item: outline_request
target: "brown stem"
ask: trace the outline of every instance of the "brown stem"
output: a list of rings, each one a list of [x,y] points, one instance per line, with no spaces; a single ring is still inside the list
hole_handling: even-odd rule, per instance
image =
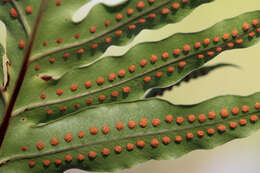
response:
[[[41,2],[40,9],[37,16],[33,30],[31,36],[29,40],[28,47],[24,56],[22,66],[19,73],[14,90],[13,89],[12,95],[10,99],[10,101],[4,115],[4,117],[1,124],[0,131],[0,147],[1,147],[4,140],[5,135],[7,131],[11,117],[11,114],[20,90],[21,88],[21,86],[24,80],[28,65],[29,60],[32,50],[36,36],[37,32],[40,22],[43,11],[46,5],[48,0],[42,0]]]

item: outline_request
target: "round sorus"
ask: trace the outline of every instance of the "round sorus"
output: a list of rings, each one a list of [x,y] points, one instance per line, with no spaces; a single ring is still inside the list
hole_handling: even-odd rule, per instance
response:
[[[90,81],[86,81],[85,83],[85,87],[88,88],[90,88],[92,86],[92,82]]]
[[[104,101],[106,98],[106,96],[104,95],[100,95],[98,98],[99,101]]]
[[[161,72],[156,72],[156,77],[159,78],[161,77],[163,73]]]
[[[39,141],[39,143],[38,141],[36,146],[38,150],[40,150],[44,149],[44,143]]]
[[[145,5],[144,1],[140,1],[136,4],[136,8],[139,10],[142,10],[145,6]]]
[[[192,114],[188,115],[188,120],[191,124],[192,123],[196,120],[196,116]]]
[[[119,70],[118,73],[118,77],[122,78],[123,77],[125,76],[126,72],[125,70]]]
[[[239,122],[241,126],[243,126],[247,124],[247,120],[245,119],[240,119]]]
[[[186,66],[187,62],[186,64],[186,61],[182,61],[178,63],[178,67],[182,68]]]
[[[92,33],[95,33],[96,31],[96,27],[92,27],[88,30]]]
[[[197,130],[197,136],[199,137],[203,137],[204,136],[204,132],[199,130],[198,132]]]
[[[136,126],[136,122],[134,120],[130,120],[128,123],[128,127],[131,129],[135,128]]]
[[[115,17],[116,20],[119,21],[123,18],[123,15],[120,13],[118,13]]]
[[[221,117],[223,118],[227,118],[229,115],[229,111],[226,109],[222,109],[220,112]]]
[[[131,67],[130,65],[128,69],[130,73],[133,73],[134,72],[136,68],[135,65],[131,65]]]
[[[208,51],[207,54],[209,56],[213,56],[215,54],[214,51]]]
[[[102,85],[104,82],[104,78],[100,77],[96,80],[96,82],[98,85]]]
[[[122,90],[123,93],[128,94],[131,90],[132,89],[128,86],[125,86]]]
[[[54,161],[56,166],[58,166],[62,164],[62,160],[57,159]]]
[[[47,115],[50,115],[54,112],[50,109],[47,109],[46,112]]]
[[[71,92],[72,91],[76,91],[78,89],[78,85],[76,84],[72,84],[70,87]]]
[[[107,37],[106,39],[105,37],[105,42],[108,43],[110,43],[112,41],[112,37]]]
[[[40,98],[43,99],[47,98],[46,97],[46,94],[41,94]]]
[[[245,24],[244,23],[242,27],[243,31],[248,31],[250,28],[251,27],[250,24],[246,23]]]
[[[176,136],[174,140],[175,140],[176,143],[181,143],[182,139],[182,137],[180,136]]]
[[[172,73],[175,69],[173,66],[169,66],[171,67],[168,67],[167,71],[168,73]]]
[[[128,151],[132,151],[134,148],[134,144],[130,143],[129,142],[126,146],[126,148]]]
[[[145,83],[147,83],[151,81],[151,77],[149,76],[145,76],[143,80],[144,80]]]
[[[169,53],[168,52],[164,52],[161,56],[162,59],[164,60],[168,59],[169,55]]]
[[[73,137],[72,136],[71,134],[67,134],[64,136],[64,140],[68,143],[71,142]]]
[[[180,125],[184,122],[184,118],[180,116],[176,118],[176,122],[179,126]]]
[[[55,137],[51,139],[51,144],[52,146],[56,146],[60,143],[59,142],[58,138]]]
[[[84,53],[84,49],[82,48],[81,48],[77,50],[78,55],[79,54],[83,54]]]
[[[86,104],[90,105],[91,103],[92,105],[93,99],[91,98],[86,100]]]
[[[61,0],[57,0],[56,2],[56,6],[60,6],[61,4]]]
[[[214,43],[218,43],[220,39],[218,36],[215,36],[213,39]]]
[[[80,34],[76,33],[75,35],[74,33],[74,38],[78,39],[80,36]]]
[[[117,122],[116,124],[116,128],[119,132],[120,131],[123,129],[124,125],[124,123],[122,122]]]
[[[27,6],[25,10],[27,14],[31,14],[32,12],[32,7],[31,6]]]
[[[137,23],[142,24],[146,22],[146,19],[142,18],[137,21],[139,22]]]
[[[235,122],[230,122],[229,125],[231,129],[235,129],[237,127],[237,123]]]
[[[85,134],[84,131],[80,131],[78,134],[79,139],[80,138],[83,138]]]
[[[180,4],[176,2],[171,5],[172,9],[176,10],[179,9],[180,5]]]
[[[228,33],[224,33],[222,37],[222,38],[224,41],[229,39],[229,34]]]
[[[171,139],[167,136],[164,136],[162,139],[163,144],[167,145],[171,143]]]
[[[110,127],[108,126],[103,126],[102,129],[102,133],[104,134],[108,134],[110,130]]]
[[[63,56],[66,60],[70,55],[70,53],[67,53],[67,52],[63,54]]]
[[[43,163],[44,166],[48,167],[51,163],[49,160],[44,160]]]
[[[251,31],[248,35],[248,37],[253,38],[254,37],[256,33],[252,31],[252,33]]]
[[[254,123],[258,120],[258,116],[257,115],[254,115],[250,116],[250,120],[253,124]]]
[[[156,127],[160,125],[160,119],[156,118],[152,120],[152,124],[155,128]]]
[[[205,114],[200,114],[199,116],[198,114],[198,119],[200,123],[201,123],[205,122],[207,118]]]
[[[190,45],[186,44],[188,45],[184,45],[183,47],[183,51],[184,53],[188,53],[189,52],[191,48],[190,49]]]
[[[150,141],[150,145],[154,148],[158,147],[159,143],[160,142],[156,139],[153,139]]]
[[[181,0],[181,1],[183,4],[188,3],[188,0]]]
[[[157,56],[156,55],[152,55],[150,58],[150,61],[152,64],[156,62],[157,60]]]
[[[118,91],[113,91],[111,94],[111,96],[115,98],[116,97],[118,97],[119,93]]]
[[[120,146],[116,146],[115,145],[114,150],[116,153],[121,153],[122,151],[122,147]]]
[[[106,25],[104,26],[109,26],[110,25],[110,21],[108,20],[107,21],[106,20],[104,24]]]
[[[94,126],[95,127],[91,127],[90,130],[90,134],[95,135],[98,133],[98,128]]]
[[[25,47],[25,43],[24,40],[20,40],[19,43],[19,48],[22,49]]]
[[[208,136],[209,135],[213,135],[215,133],[215,129],[211,128],[207,129]]]
[[[249,108],[250,110],[249,106],[245,105],[244,104],[241,108],[242,112],[245,113],[249,112]]]
[[[13,18],[17,18],[18,17],[18,13],[17,13],[16,9],[12,8],[10,10],[10,14]]]
[[[147,60],[144,59],[140,61],[140,66],[143,67],[147,65]]]
[[[56,43],[59,44],[63,42],[63,39],[60,38],[56,40]]]
[[[52,58],[49,58],[49,62],[52,63],[52,64],[56,61],[54,57],[50,57]]]
[[[143,128],[145,128],[148,124],[148,119],[144,118],[142,118],[139,122],[139,126]]]
[[[234,43],[230,42],[231,43],[227,43],[227,47],[232,48],[234,47]]]
[[[153,4],[155,1],[156,0],[148,0],[149,4]]]
[[[128,26],[129,31],[130,30],[134,30],[136,27],[136,25],[134,24],[132,24]]]
[[[208,46],[210,43],[210,39],[209,38],[205,38],[203,41],[203,45],[206,46]]]
[[[85,160],[85,156],[82,154],[78,154],[77,157],[78,161],[84,161]]]
[[[133,14],[134,10],[135,9],[131,8],[127,10],[127,15],[130,16]]]
[[[167,115],[165,118],[165,122],[167,123],[171,123],[173,120],[173,116],[171,115]]]
[[[216,52],[221,52],[222,50],[222,48],[221,47],[217,47],[216,50]]]
[[[123,31],[121,30],[117,30],[115,33],[116,36],[118,36],[122,35]]]
[[[56,92],[56,94],[60,96],[61,95],[63,94],[63,90],[62,89],[58,89]]]
[[[226,126],[221,124],[221,126],[220,124],[217,128],[220,133],[222,133],[226,131]]]
[[[233,107],[231,111],[233,115],[235,115],[239,114],[240,110],[238,107]]]
[[[138,140],[136,143],[137,147],[139,148],[143,148],[145,145],[145,141],[141,140]]]
[[[236,44],[242,44],[243,43],[243,39],[241,38],[237,39],[236,39],[235,43],[236,41]]]
[[[208,113],[208,118],[211,120],[216,118],[216,113],[212,111]]]
[[[98,48],[98,43],[93,43],[91,46],[92,49],[94,49]]]
[[[33,168],[36,164],[34,161],[29,161],[29,167]]]
[[[232,33],[232,37],[237,37],[239,33],[238,30],[233,30]]]
[[[22,151],[26,151],[27,149],[27,147],[26,146],[22,146],[21,149]]]
[[[173,50],[173,55],[176,56],[180,55],[181,51],[179,48]]]
[[[108,80],[110,81],[114,81],[116,78],[116,74],[114,73],[112,73],[108,75]]]
[[[150,15],[149,13],[149,18],[152,19],[156,18],[156,14],[155,13],[151,13]]]
[[[186,135],[186,139],[190,140],[193,139],[194,136],[192,132],[187,132]]]
[[[256,104],[254,105],[256,109],[260,109],[260,102],[256,102],[258,103],[254,103]]]
[[[103,148],[101,152],[103,156],[107,156],[110,155],[110,150],[107,148]]]
[[[203,54],[199,54],[197,57],[199,60],[204,59],[205,56]]]
[[[161,10],[161,14],[165,15],[169,14],[170,10],[168,8],[164,8]]]
[[[194,42],[194,47],[195,49],[199,49],[201,47],[201,43],[200,42],[196,42],[195,44]]]
[[[257,26],[259,24],[259,20],[257,19],[253,19],[252,21],[252,25],[255,26]]]
[[[72,157],[71,155],[66,155],[65,158],[66,163],[67,162],[71,162],[73,158]]]
[[[91,159],[95,159],[97,155],[95,152],[91,151],[88,153],[88,157]]]

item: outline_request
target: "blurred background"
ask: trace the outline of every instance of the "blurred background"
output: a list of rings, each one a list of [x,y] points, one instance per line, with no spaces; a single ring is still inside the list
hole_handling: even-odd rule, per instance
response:
[[[222,54],[206,65],[211,65],[219,63],[232,63],[240,66],[240,68],[228,67],[224,67],[214,71],[208,75],[197,79],[192,79],[189,83],[184,83],[170,91],[165,92],[161,98],[168,100],[175,104],[193,104],[220,95],[230,94],[241,95],[248,95],[260,90],[260,82],[259,78],[260,72],[260,44],[247,49],[227,51]],[[150,161],[127,170],[119,171],[118,173],[196,173],[260,173],[259,165],[260,159],[260,130],[247,138],[235,140],[212,150],[200,150],[194,151],[176,160],[158,161]],[[140,42],[147,41],[153,41],[162,39],[177,32],[196,32],[207,28],[219,21],[228,18],[236,16],[242,13],[254,10],[260,10],[260,0],[216,0],[215,2],[204,5],[196,9],[193,13],[178,24],[169,25],[159,30],[151,31],[143,31],[131,44],[124,47],[113,47],[109,48],[105,55],[116,55],[121,54],[126,51],[132,46]],[[75,170],[70,170],[65,173],[83,173],[83,171]]]

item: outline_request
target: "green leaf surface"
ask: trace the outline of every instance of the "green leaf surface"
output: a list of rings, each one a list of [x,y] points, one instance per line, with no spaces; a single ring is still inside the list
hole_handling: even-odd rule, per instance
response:
[[[34,71],[33,67],[30,69],[17,102],[14,115],[26,111],[31,111],[41,115],[49,114],[45,116],[41,116],[42,122],[44,122],[58,118],[68,113],[75,111],[75,106],[87,107],[106,103],[119,102],[123,102],[142,98],[153,88],[169,86],[179,81],[191,72],[199,68],[204,64],[224,51],[233,49],[249,47],[255,44],[259,41],[259,32],[256,32],[259,26],[255,26],[246,31],[242,31],[242,26],[246,23],[250,24],[253,19],[260,19],[260,11],[253,11],[255,12],[246,13],[237,17],[225,20],[203,31],[195,33],[177,33],[166,39],[156,42],[143,43],[135,46],[122,56],[113,56],[105,57],[99,61],[87,67],[73,69],[58,79],[51,79],[47,81],[42,80],[39,76],[41,76],[41,71]],[[85,81],[91,81],[93,85],[89,88],[85,87]],[[239,34],[235,37],[231,36],[232,30],[237,30]],[[99,85],[95,82],[100,78],[104,79],[104,83]],[[115,74],[115,80],[109,81],[109,74]],[[156,62],[152,63],[150,59],[153,55],[157,57]],[[181,53],[177,56],[172,53],[178,48]],[[135,72],[129,72],[129,67],[135,65]],[[193,45],[199,42],[202,46],[194,49]],[[204,45],[204,39],[210,39],[210,44]],[[221,38],[228,32],[229,38],[225,40]],[[123,70],[125,76],[119,77],[119,72]],[[183,50],[186,45],[191,49],[187,52]],[[55,93],[61,89],[63,92],[62,96]],[[72,91],[71,87],[77,85],[77,90]],[[218,42],[213,41],[216,36],[220,37]],[[116,97],[111,96],[115,91],[119,95]],[[140,65],[143,61],[148,63],[143,67]],[[46,95],[46,99],[40,99],[42,94]],[[124,92],[124,88],[130,89],[129,93]],[[167,52],[168,58],[161,58]],[[158,72],[162,72],[161,77],[156,76]],[[253,37],[248,37],[251,32],[255,34]],[[174,71],[168,72],[169,68],[174,68]],[[151,81],[144,82],[147,77]],[[197,57],[202,55],[204,58],[200,59]],[[238,43],[241,39],[242,43]],[[185,66],[180,65],[185,64]]]
[[[94,7],[86,18],[80,23],[76,23],[72,22],[72,16],[81,6],[89,2],[89,0],[76,1],[70,0],[62,1],[58,0],[56,1],[49,1],[42,15],[42,19],[35,44],[30,60],[40,66],[42,73],[58,77],[72,69],[86,64],[91,63],[101,56],[107,48],[112,45],[121,45],[130,41],[142,30],[146,28],[149,29],[158,28],[170,23],[174,23],[179,21],[189,14],[197,7],[202,4],[213,1],[214,0],[198,0],[189,2],[184,4],[180,3],[181,1],[165,0],[155,1],[153,4],[143,0],[144,8],[138,10],[137,5],[140,0],[132,0],[122,5],[114,7],[108,7],[101,4]],[[22,39],[25,45],[29,42],[28,37],[32,31],[40,4],[38,1],[30,0],[9,0],[8,2],[0,1],[0,18],[5,24],[8,30],[8,36],[7,40],[8,44],[7,50],[7,54],[12,64],[9,68],[12,77],[9,82],[8,90],[6,95],[10,95],[14,86],[21,64],[21,60],[26,49],[19,48],[19,43]],[[171,6],[173,2],[177,2],[181,4],[178,10],[173,10]],[[168,15],[164,15],[160,12],[165,8],[171,9]],[[135,9],[132,15],[126,15],[129,8]],[[116,18],[117,14],[122,14],[123,18],[119,22]],[[127,29],[130,24],[135,24],[136,28],[132,30]],[[123,31],[120,36],[116,36],[115,32],[119,30]],[[148,16],[153,12],[157,17],[152,19]],[[50,59],[55,59],[55,65],[50,65]],[[91,34],[90,29],[93,27],[97,28],[95,32]],[[17,18],[11,15],[12,10],[17,13]],[[84,53],[80,54],[76,52],[80,49],[84,49]],[[110,21],[110,26],[105,26],[104,21]],[[145,23],[139,23],[139,19],[146,19]],[[112,40],[106,44],[105,38],[111,38]],[[31,13],[26,12],[28,7],[32,9]],[[92,44],[98,45],[98,48],[92,48]],[[64,54],[69,55],[65,57]]]
[[[2,155],[1,164],[9,160],[9,162],[1,167],[0,171],[13,173],[19,170],[19,172],[30,172],[34,173],[43,172],[53,173],[76,167],[86,170],[95,171],[112,171],[127,168],[151,159],[163,159],[176,158],[193,150],[200,149],[210,149],[236,138],[246,137],[260,127],[259,121],[257,121],[260,114],[260,92],[250,96],[222,96],[194,105],[174,105],[163,100],[155,99],[117,104],[105,105],[95,108],[83,110],[72,114],[55,122],[44,124],[32,121],[25,116],[15,117],[12,121],[8,135],[0,154]],[[104,148],[110,149],[109,155],[105,156],[101,153]],[[36,144],[40,142],[44,143],[44,148],[39,151]],[[95,135],[90,133],[92,127],[96,127],[99,132]],[[116,125],[119,121],[123,123],[123,129],[118,130]],[[65,141],[67,134],[71,134],[73,139],[69,142]],[[59,140],[56,146],[51,145],[52,138]],[[84,160],[78,161],[78,154],[84,155]],[[55,160],[61,160],[63,164],[55,165]],[[133,144],[133,150],[129,151],[127,145]],[[90,159],[91,153],[95,152],[97,157]],[[46,166],[42,163],[47,160],[50,161],[50,165]],[[79,132],[84,132],[84,137],[78,138]],[[28,165],[33,161],[36,165],[32,168]],[[27,148],[26,152],[21,150],[23,146]],[[109,131],[104,130],[105,127],[109,128]],[[143,140],[145,145],[140,144]]]

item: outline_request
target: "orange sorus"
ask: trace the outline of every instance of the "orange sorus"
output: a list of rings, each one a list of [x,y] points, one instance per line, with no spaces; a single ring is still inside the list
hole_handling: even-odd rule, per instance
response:
[[[126,71],[122,69],[118,71],[118,76],[121,78],[125,76],[126,72]]]
[[[139,122],[140,127],[145,128],[148,124],[148,119],[144,118],[142,118]]]
[[[128,151],[132,151],[134,148],[134,144],[130,143],[129,142],[126,146],[126,148]]]
[[[184,122],[184,118],[180,116],[176,118],[176,122],[179,126],[180,125]]]
[[[179,9],[180,5],[180,4],[176,2],[172,4],[171,7],[175,10]]]
[[[241,110],[237,107],[233,107],[231,111],[233,115],[237,115],[240,111]]]
[[[226,126],[221,124],[222,125],[220,125],[217,127],[218,131],[222,133],[226,131]]]
[[[239,123],[240,123],[241,126],[243,126],[247,124],[247,120],[245,119],[240,119]]]
[[[31,6],[27,6],[25,10],[27,14],[31,14],[32,12],[32,7]]]
[[[207,129],[208,136],[209,135],[213,135],[215,133],[215,129],[211,128]]]
[[[226,109],[222,109],[220,112],[221,117],[223,118],[227,118],[229,115],[229,111]]]
[[[168,115],[165,117],[165,121],[168,123],[171,123],[173,120],[173,116],[172,115]]]
[[[135,128],[136,124],[137,123],[133,120],[130,120],[128,123],[128,127],[131,129]]]
[[[103,126],[102,129],[102,133],[104,134],[108,134],[110,130],[110,127],[108,126]]]
[[[150,145],[155,148],[156,147],[158,147],[159,143],[160,142],[156,139],[153,139],[150,141]]]
[[[88,88],[90,88],[92,86],[92,82],[90,81],[86,81],[85,83],[85,87]]]
[[[91,159],[95,159],[97,155],[95,152],[91,151],[88,153],[88,157]]]
[[[201,123],[205,122],[207,118],[205,114],[200,114],[199,116],[198,114],[198,119],[200,123]]]
[[[103,156],[108,156],[110,154],[110,150],[107,148],[103,148],[101,152]]]
[[[119,21],[123,18],[123,15],[120,13],[118,13],[115,17],[116,20]]]
[[[85,160],[85,156],[83,154],[79,154],[78,153],[77,158],[79,161],[84,161]]]
[[[160,125],[160,119],[156,118],[152,120],[152,124],[155,128],[156,127]]]
[[[122,122],[117,122],[116,125],[117,130],[120,131],[123,129],[124,125],[124,123]]]
[[[137,147],[139,148],[143,148],[145,145],[145,141],[141,140],[138,140],[136,143]]]
[[[95,33],[96,31],[96,27],[92,27],[88,30],[92,33]]]
[[[235,129],[237,127],[237,123],[235,122],[230,122],[229,125],[231,129]]]
[[[65,158],[66,163],[67,162],[71,162],[73,159],[71,155],[66,155]]]
[[[249,108],[250,110],[249,106],[245,105],[244,104],[241,108],[242,112],[245,113],[249,112]]]
[[[98,128],[94,126],[95,127],[91,127],[90,129],[90,133],[93,135],[96,135],[98,132]]]
[[[80,131],[78,134],[79,139],[80,138],[83,138],[85,134],[84,131]]]
[[[194,136],[192,132],[187,132],[186,135],[186,139],[190,140],[193,139]]]
[[[162,139],[163,144],[167,145],[171,143],[171,141],[170,137],[166,136],[165,135]]]
[[[213,111],[212,111],[208,113],[208,118],[211,119],[211,120],[216,118],[216,113]]]
[[[10,14],[13,18],[17,18],[18,17],[18,13],[17,13],[16,9],[12,8],[10,10]]]
[[[127,11],[127,15],[129,16],[133,14],[134,10],[133,8],[129,8]]]
[[[122,151],[122,147],[120,146],[116,146],[115,145],[114,150],[116,153],[121,153]]]
[[[180,136],[175,136],[175,142],[177,143],[181,143],[182,141],[182,137]]]
[[[69,143],[70,142],[71,142],[73,137],[72,136],[72,135],[68,133],[68,135],[67,133],[64,137],[64,140]]]
[[[60,143],[59,142],[58,138],[55,137],[51,139],[51,144],[52,146],[56,146]]]
[[[257,115],[254,115],[250,116],[250,120],[253,124],[254,123],[258,120],[258,116]]]
[[[96,81],[96,82],[98,85],[102,85],[104,82],[104,78],[103,77],[99,77]]]
[[[204,132],[200,130],[198,131],[197,132],[197,136],[199,137],[203,137],[204,136]]]
[[[142,10],[145,6],[145,5],[144,1],[140,1],[136,4],[136,8],[140,10]]]
[[[189,115],[188,116],[188,121],[191,123],[195,121],[196,119],[195,115],[191,114]]]

